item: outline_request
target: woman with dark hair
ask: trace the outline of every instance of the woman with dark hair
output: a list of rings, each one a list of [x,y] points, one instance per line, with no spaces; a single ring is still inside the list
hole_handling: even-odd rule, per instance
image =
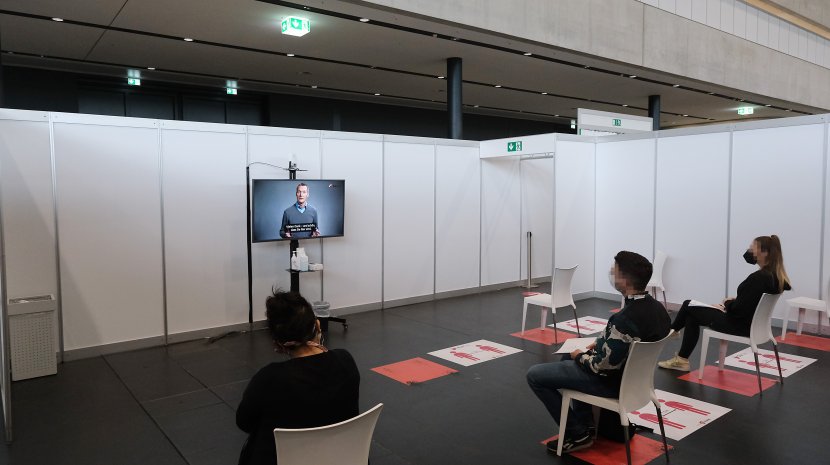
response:
[[[680,350],[675,357],[658,363],[658,367],[683,371],[690,371],[688,358],[696,346],[700,332],[700,326],[708,326],[716,331],[748,337],[755,310],[763,294],[778,294],[791,289],[789,279],[785,270],[780,240],[776,235],[756,237],[743,256],[748,264],[758,265],[759,269],[748,276],[737,288],[737,296],[725,300],[720,304],[712,306],[690,305],[691,300],[686,300],[681,307],[672,325],[676,333],[683,328],[683,337]]]
[[[288,360],[272,363],[259,370],[249,382],[236,413],[237,426],[250,435],[240,455],[240,465],[276,465],[276,452],[273,428],[309,428],[333,424],[358,416],[359,371],[351,355],[344,349],[329,350],[320,343],[321,335],[320,325],[308,301],[299,294],[276,291],[266,299],[266,314],[268,326],[276,352],[288,354]]]

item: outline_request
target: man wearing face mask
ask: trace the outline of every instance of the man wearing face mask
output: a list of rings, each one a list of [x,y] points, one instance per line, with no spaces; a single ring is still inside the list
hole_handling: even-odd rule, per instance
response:
[[[755,310],[763,294],[778,294],[791,288],[784,264],[780,241],[776,235],[757,237],[743,255],[743,259],[750,265],[756,265],[760,268],[751,274],[738,286],[736,297],[726,299],[720,304],[710,306],[700,305],[691,305],[691,300],[685,300],[671,326],[677,333],[683,328],[683,337],[680,350],[673,358],[658,363],[658,367],[683,371],[690,371],[690,366],[688,358],[696,346],[700,332],[700,326],[707,326],[717,331],[735,335],[748,336]]]
[[[622,309],[610,317],[605,329],[585,353],[579,350],[564,356],[562,361],[535,365],[528,370],[527,377],[528,384],[555,420],[560,417],[562,398],[559,388],[571,389],[602,397],[618,397],[622,373],[633,341],[655,342],[669,334],[670,320],[664,306],[648,294],[645,288],[652,275],[652,264],[644,257],[633,252],[621,251],[614,257],[615,263],[611,273],[613,286],[626,297]],[[593,418],[591,406],[579,401],[574,401],[565,428],[563,452],[572,452],[589,447],[593,444]],[[559,438],[547,443],[547,450],[555,455]]]

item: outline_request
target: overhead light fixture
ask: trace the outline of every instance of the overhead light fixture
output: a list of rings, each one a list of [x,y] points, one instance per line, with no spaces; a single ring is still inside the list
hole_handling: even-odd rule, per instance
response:
[[[627,107],[630,105],[626,104],[622,104],[623,107]]]
[[[771,107],[771,104],[766,104],[765,107]]]
[[[63,22],[64,20],[63,18],[55,17],[51,18],[53,21],[58,22]]]
[[[382,94],[378,93],[374,93],[374,96],[379,96]]]
[[[590,69],[590,66],[586,65],[583,67],[586,69]]]
[[[499,85],[495,85],[494,87],[496,88],[500,88],[503,86]]]
[[[306,18],[293,16],[288,16],[281,21],[281,28],[282,34],[298,37],[301,37],[310,32],[310,20]]]
[[[671,87],[677,88],[680,87],[680,84],[675,84]]]
[[[548,95],[548,93],[546,92],[541,92],[541,95]]]
[[[479,105],[474,105],[474,108],[479,108]]]
[[[184,38],[183,40],[187,42],[193,42],[194,39],[190,38]]]
[[[750,115],[754,114],[754,108],[752,107],[739,107],[737,110],[738,115],[744,116],[746,115]]]
[[[527,56],[532,56],[532,53],[530,52],[526,52],[522,55]]]
[[[637,75],[629,75],[628,77],[634,79],[632,78],[637,78]]]
[[[558,117],[561,115],[555,114],[554,117]]]
[[[713,95],[716,93],[712,92],[708,92],[707,94],[709,95]]]
[[[315,85],[309,86],[313,89],[315,89],[319,86]]]
[[[366,18],[360,18],[359,21],[365,23],[370,21],[370,19]]]
[[[445,76],[437,76],[438,79],[445,79]]]
[[[686,114],[681,115],[684,117],[688,117],[690,115]]]
[[[292,53],[287,53],[286,56],[289,57],[293,57],[296,55]]]
[[[156,68],[154,67],[147,67],[147,70],[156,70]]]

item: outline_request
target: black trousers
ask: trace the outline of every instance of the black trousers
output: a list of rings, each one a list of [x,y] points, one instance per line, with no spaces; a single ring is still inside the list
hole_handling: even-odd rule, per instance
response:
[[[683,335],[681,347],[677,355],[683,358],[688,358],[694,350],[700,335],[700,326],[709,327],[716,331],[739,335],[749,335],[749,325],[740,325],[729,318],[725,312],[715,308],[689,305],[690,300],[685,300],[671,326],[676,332],[683,329]]]

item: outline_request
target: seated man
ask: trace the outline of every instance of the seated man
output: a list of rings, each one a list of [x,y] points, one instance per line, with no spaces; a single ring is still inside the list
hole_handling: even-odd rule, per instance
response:
[[[637,341],[655,342],[663,338],[669,333],[671,321],[663,305],[644,290],[652,275],[652,265],[646,258],[633,252],[621,251],[614,257],[615,263],[612,271],[615,288],[625,296],[625,304],[619,312],[611,316],[605,329],[586,352],[575,351],[558,362],[539,364],[529,368],[527,375],[528,384],[556,421],[560,419],[562,396],[558,389],[570,389],[601,397],[618,397],[622,374],[632,342]],[[589,447],[593,444],[593,422],[591,406],[582,402],[574,401],[565,426],[563,452],[572,452]],[[555,454],[560,437],[547,443],[548,451]]]

